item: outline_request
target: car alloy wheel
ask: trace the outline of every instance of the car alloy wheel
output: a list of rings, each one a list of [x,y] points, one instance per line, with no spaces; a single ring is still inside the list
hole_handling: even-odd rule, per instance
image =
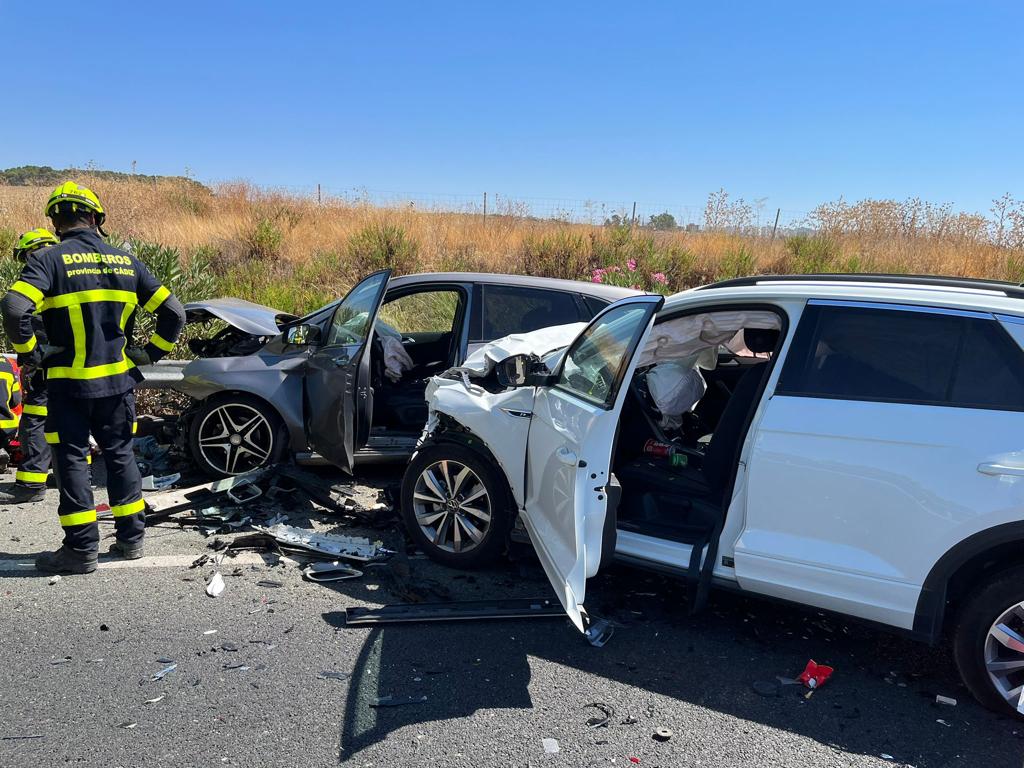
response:
[[[1020,711],[1024,704],[1024,603],[1019,603],[1010,607],[997,618],[989,630],[984,649],[985,665],[993,685],[999,693],[1014,710]]]
[[[198,447],[203,457],[212,468],[226,475],[237,475],[264,466],[273,454],[275,437],[273,426],[259,410],[245,403],[228,402],[211,409],[202,420],[198,429]]]
[[[424,536],[438,548],[446,552],[463,553],[472,550],[484,539],[492,520],[491,498],[481,478],[471,469],[458,461],[446,459],[430,465],[423,470],[417,479],[413,494],[413,508],[416,520]]]

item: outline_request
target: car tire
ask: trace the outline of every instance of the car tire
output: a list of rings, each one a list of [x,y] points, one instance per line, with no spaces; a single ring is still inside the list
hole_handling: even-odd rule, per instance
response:
[[[1024,637],[1024,573],[1024,567],[1017,567],[1000,573],[986,584],[980,585],[966,601],[959,613],[953,639],[955,660],[964,683],[975,698],[985,706],[998,712],[1024,719],[1024,715],[1017,710],[1018,702],[1023,700],[1014,695],[1012,704],[1006,694],[1024,683],[1024,646],[1017,651],[1006,644],[1015,645]],[[1001,627],[1011,630],[1009,636]]]
[[[489,457],[457,443],[441,442],[425,445],[415,454],[405,472],[401,490],[401,512],[407,531],[417,547],[433,560],[448,566],[465,569],[479,568],[497,560],[505,548],[513,519],[513,504],[507,482],[502,472]]]
[[[213,477],[229,477],[277,463],[285,452],[287,438],[282,419],[272,407],[258,398],[240,394],[214,398],[203,402],[191,420],[189,428],[189,447],[194,460],[201,471]]]

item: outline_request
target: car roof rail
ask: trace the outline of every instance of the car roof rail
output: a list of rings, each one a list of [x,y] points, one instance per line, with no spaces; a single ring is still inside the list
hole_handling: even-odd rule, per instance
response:
[[[854,274],[832,273],[785,275],[774,274],[768,275],[755,275],[724,280],[699,287],[694,290],[707,290],[736,287],[748,287],[767,283],[806,282],[810,283],[823,282],[867,283],[898,286],[921,286],[943,288],[952,290],[963,289],[995,291],[1000,292],[1008,297],[1024,299],[1024,286],[1013,282],[974,278],[911,274],[907,275],[884,273],[858,273]]]

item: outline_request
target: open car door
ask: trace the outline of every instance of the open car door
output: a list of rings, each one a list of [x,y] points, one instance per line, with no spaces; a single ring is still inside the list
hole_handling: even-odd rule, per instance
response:
[[[327,460],[348,472],[352,471],[355,450],[365,444],[368,438],[372,413],[373,396],[370,379],[370,349],[374,325],[391,273],[389,269],[370,274],[355,286],[335,310],[321,345],[308,358],[305,382],[307,423],[306,430],[310,445]]]
[[[596,574],[601,562],[602,546],[614,548],[614,517],[608,517],[611,459],[621,410],[635,366],[637,349],[653,324],[654,315],[663,304],[662,296],[643,296],[624,299],[609,306],[586,327],[565,352],[553,385],[537,387],[527,449],[527,491],[523,519],[541,562],[568,615],[580,630],[586,632],[589,622],[583,606],[586,579]]]

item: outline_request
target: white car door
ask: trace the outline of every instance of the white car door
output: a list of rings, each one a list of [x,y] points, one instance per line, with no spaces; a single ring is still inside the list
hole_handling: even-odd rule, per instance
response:
[[[1024,506],[1020,476],[1024,471],[1024,353],[992,314],[910,305],[812,300],[804,311],[777,384],[760,421],[749,463],[745,527],[735,546],[736,579],[743,588],[908,629],[914,628],[916,609],[929,571],[944,553],[974,533],[1021,518]]]
[[[568,348],[552,386],[537,387],[527,449],[527,495],[522,517],[546,573],[570,618],[582,632],[586,630],[587,619],[583,606],[586,579],[594,575],[600,563],[605,525],[610,464],[620,412],[635,365],[636,351],[652,325],[654,316],[664,301],[661,296],[642,296],[618,301],[599,314]]]

